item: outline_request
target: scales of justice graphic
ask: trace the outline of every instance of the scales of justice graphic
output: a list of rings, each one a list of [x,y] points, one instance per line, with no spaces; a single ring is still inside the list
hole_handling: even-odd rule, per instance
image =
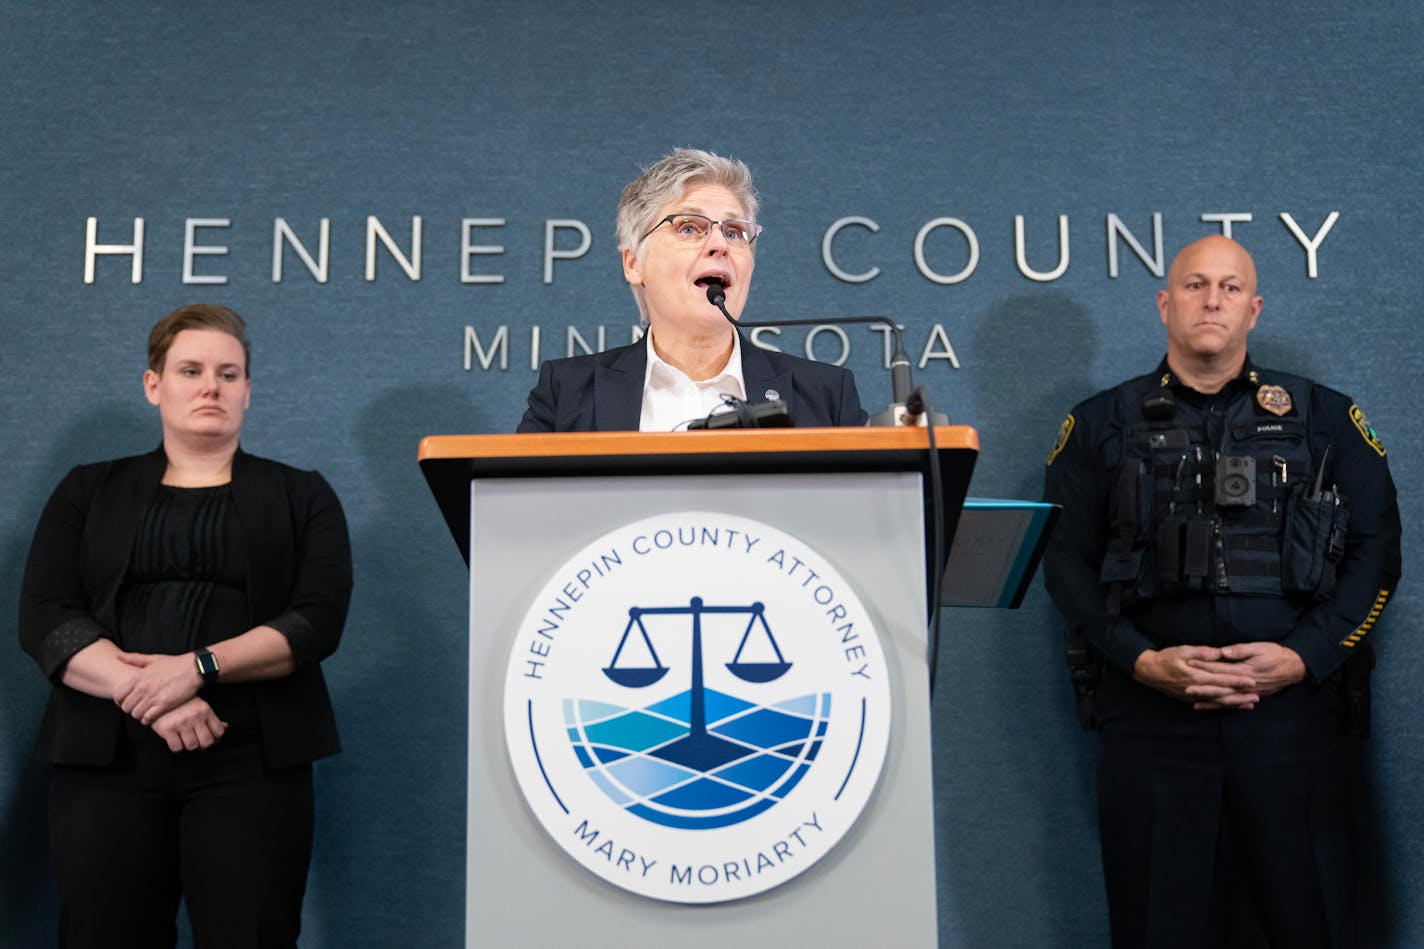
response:
[[[630,607],[628,620],[609,665],[602,670],[611,681],[628,688],[646,688],[658,682],[671,670],[662,664],[644,621],[647,616],[689,616],[691,623],[691,649],[688,728],[686,736],[648,752],[650,756],[705,773],[754,753],[756,749],[714,735],[707,728],[707,691],[704,681],[703,615],[746,615],[748,620],[733,658],[724,664],[732,675],[744,682],[756,684],[769,683],[782,677],[793,665],[786,660],[766,619],[764,604],[718,606],[706,605],[701,597],[691,597],[688,606],[660,607]],[[620,666],[619,662],[631,634],[636,630],[653,664],[649,666]],[[775,661],[743,661],[742,656],[754,634],[765,640],[776,657]]]
[[[570,556],[529,600],[505,666],[503,728],[509,761],[524,802],[555,847],[600,881],[638,895],[677,904],[716,904],[754,896],[794,880],[838,846],[876,791],[889,739],[892,702],[876,620],[824,554],[771,525],[731,515],[689,511],[647,516],[598,537]],[[644,555],[586,581],[580,571],[625,548]],[[788,562],[804,565],[806,576],[786,578]],[[756,539],[733,547],[722,531]]]

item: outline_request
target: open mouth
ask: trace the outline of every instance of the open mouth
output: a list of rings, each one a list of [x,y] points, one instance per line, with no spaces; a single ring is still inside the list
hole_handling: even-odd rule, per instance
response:
[[[701,277],[694,281],[694,284],[705,289],[711,286],[716,286],[720,287],[724,290],[728,288],[729,284],[728,280],[724,276],[717,274],[709,274]]]

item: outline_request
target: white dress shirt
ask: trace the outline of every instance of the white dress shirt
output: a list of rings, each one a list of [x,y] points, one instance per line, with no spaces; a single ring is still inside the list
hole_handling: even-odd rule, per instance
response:
[[[740,334],[733,333],[734,345],[726,365],[714,378],[695,382],[683,372],[664,361],[657,353],[652,340],[652,328],[648,327],[647,366],[643,391],[640,431],[664,432],[685,429],[690,421],[704,418],[713,412],[731,411],[722,398],[724,393],[742,400],[746,398],[740,347]]]

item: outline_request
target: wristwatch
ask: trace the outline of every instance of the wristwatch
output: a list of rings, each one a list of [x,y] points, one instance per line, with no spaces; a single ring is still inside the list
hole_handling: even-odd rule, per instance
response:
[[[216,683],[219,678],[220,669],[217,657],[207,648],[200,648],[194,652],[197,670],[202,680],[204,686]]]

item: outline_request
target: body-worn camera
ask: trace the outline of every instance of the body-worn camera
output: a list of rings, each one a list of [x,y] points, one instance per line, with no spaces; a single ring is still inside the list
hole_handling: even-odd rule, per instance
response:
[[[1215,504],[1219,507],[1248,507],[1256,504],[1256,459],[1251,456],[1222,455],[1217,458],[1215,476]]]

